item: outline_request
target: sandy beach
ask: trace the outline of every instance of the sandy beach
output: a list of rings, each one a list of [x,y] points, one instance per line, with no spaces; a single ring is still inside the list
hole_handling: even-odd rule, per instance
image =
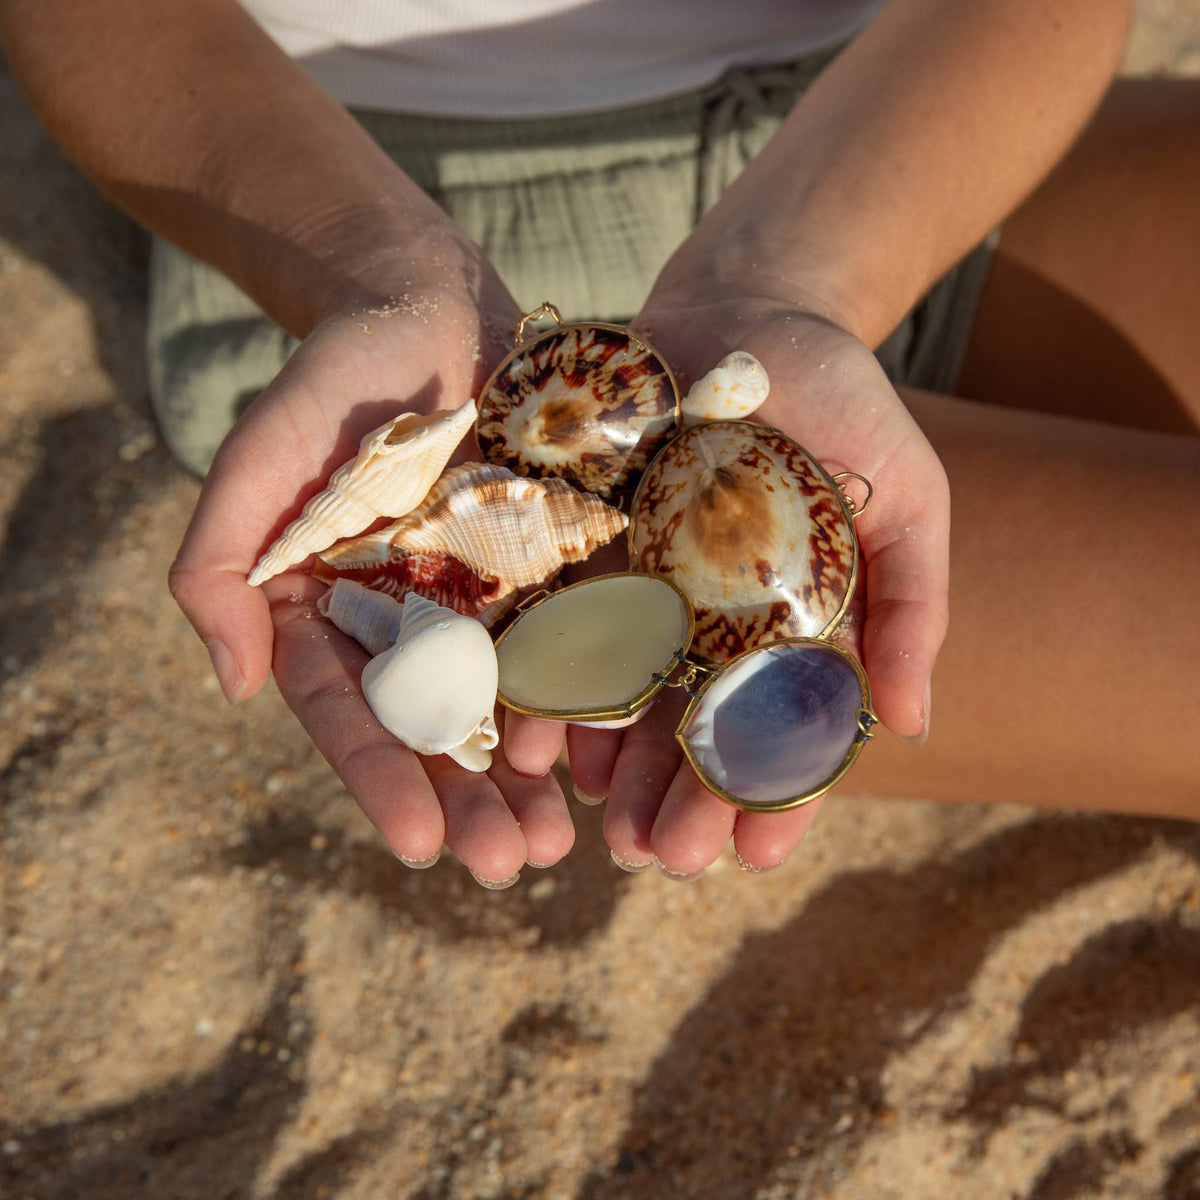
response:
[[[204,650],[166,591],[166,574],[199,490],[161,445],[150,414],[142,356],[146,239],[63,160],[0,71],[0,874],[0,1195],[6,1200],[1006,1200],[1200,1200],[1200,825],[999,807],[834,799],[784,868],[754,877],[726,856],[693,884],[615,869],[600,836],[601,810],[573,805],[578,844],[554,870],[527,870],[512,890],[485,892],[449,857],[424,873],[406,870],[378,838],[272,688],[234,710],[223,701]],[[1126,73],[1200,75],[1200,13],[1192,0],[1141,4]]]

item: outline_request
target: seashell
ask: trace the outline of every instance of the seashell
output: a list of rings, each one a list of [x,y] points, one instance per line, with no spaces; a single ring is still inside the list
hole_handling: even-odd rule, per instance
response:
[[[663,578],[633,573],[596,577],[567,587],[524,609],[497,641],[500,703],[517,711],[544,718],[587,724],[590,728],[619,728],[641,718],[690,643],[691,617],[685,598]]]
[[[628,518],[595,496],[578,492],[562,480],[524,479],[501,467],[476,462],[447,470],[416,509],[384,529],[337,544],[322,554],[315,573],[321,579],[348,578],[397,597],[415,592],[491,626],[517,603],[522,590],[548,585],[566,563],[583,560],[626,528]]]
[[[645,474],[632,503],[630,534],[631,569],[669,577],[691,602],[697,623],[692,655],[713,663],[728,660],[749,647],[782,637],[817,637],[837,623],[851,599],[857,568],[857,540],[838,486],[805,449],[778,430],[750,421],[723,421],[696,425],[682,433],[658,455]]]
[[[873,722],[866,677],[851,656],[823,642],[785,642],[761,647],[722,669],[695,699],[676,735],[704,784],[743,808],[773,810],[804,802],[830,787],[857,756]]]
[[[685,426],[704,421],[745,418],[761,406],[768,397],[770,386],[766,370],[758,359],[747,351],[738,350],[726,355],[713,368],[694,383],[681,402],[681,417]]]
[[[482,772],[491,767],[491,750],[499,741],[493,714],[498,680],[496,657],[490,636],[479,623],[418,596],[410,596],[404,601],[398,635],[393,646],[372,658],[363,669],[361,683],[364,696],[379,722],[404,744],[422,755],[446,754],[468,770]]]
[[[362,532],[381,517],[397,518],[412,510],[423,499],[476,417],[475,401],[469,400],[457,410],[436,412],[427,416],[406,412],[363,437],[356,457],[333,472],[325,489],[307,501],[299,517],[292,522],[261,558],[247,580],[254,587],[345,537]]]
[[[352,580],[338,578],[327,592],[318,599],[317,608],[340,630],[353,638],[373,657],[391,647],[399,636],[404,613],[404,604],[388,594],[370,589]]]
[[[480,394],[477,439],[484,458],[521,475],[538,478],[557,477],[608,500],[629,495],[649,460],[674,432],[679,397],[668,365],[649,344],[626,328],[601,324],[562,325],[518,347],[501,364]]]

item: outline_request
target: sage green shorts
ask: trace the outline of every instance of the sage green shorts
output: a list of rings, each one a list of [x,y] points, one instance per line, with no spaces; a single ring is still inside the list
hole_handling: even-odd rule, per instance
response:
[[[784,67],[735,69],[704,91],[607,112],[545,119],[468,120],[358,111],[354,114],[391,157],[483,248],[523,310],[551,299],[567,319],[629,320],[639,311],[660,269],[711,204],[764,145],[802,93],[835,54],[833,49]],[[222,275],[163,241],[154,242],[151,259],[148,348],[151,395],[163,435],[176,457],[191,470],[201,475],[240,412],[276,374],[296,344]],[[944,393],[953,390],[991,255],[987,245],[977,249],[938,283],[877,352],[892,380]]]

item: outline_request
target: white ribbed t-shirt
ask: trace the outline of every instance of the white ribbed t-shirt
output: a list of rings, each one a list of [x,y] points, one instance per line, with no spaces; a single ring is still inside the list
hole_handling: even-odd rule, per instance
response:
[[[475,0],[241,0],[268,34],[339,102],[356,107],[437,115],[480,117],[537,116],[579,112],[636,103],[698,88],[715,80],[730,66],[782,63],[849,37],[866,22],[881,0],[509,0],[503,4]]]

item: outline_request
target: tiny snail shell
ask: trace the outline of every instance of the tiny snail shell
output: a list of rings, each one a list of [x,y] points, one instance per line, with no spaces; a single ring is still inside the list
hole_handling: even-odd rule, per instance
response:
[[[768,398],[770,384],[766,370],[758,359],[748,351],[736,350],[725,356],[709,371],[693,384],[681,402],[681,414],[684,425],[689,426],[699,422],[744,418],[759,408]]]

